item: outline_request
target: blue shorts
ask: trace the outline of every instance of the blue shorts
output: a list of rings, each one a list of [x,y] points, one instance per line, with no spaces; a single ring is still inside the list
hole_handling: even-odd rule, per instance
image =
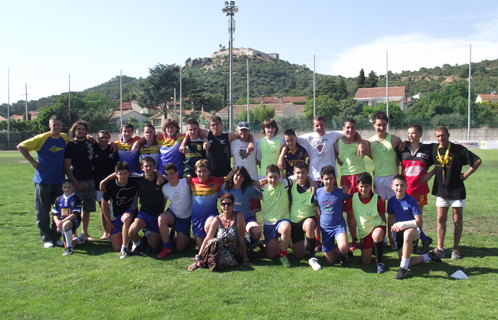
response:
[[[175,213],[170,210],[166,211],[171,213],[174,219],[175,230],[183,234],[188,238],[190,237],[191,221],[192,221],[191,217],[185,218],[184,219],[176,217]]]
[[[277,222],[276,224],[270,225],[265,224],[264,226],[264,230],[265,244],[267,244],[273,239],[278,239],[279,234],[278,231],[279,228],[282,223],[288,223],[290,226],[290,221],[286,219]]]
[[[246,224],[248,224],[250,222],[256,222],[257,224],[257,220],[255,216],[253,215],[247,218],[244,217]]]
[[[342,233],[346,234],[346,225],[340,225],[330,228],[325,228],[321,227],[322,239],[322,251],[324,252],[328,252],[334,250],[336,247],[335,240],[337,236],[338,235]]]
[[[148,230],[152,232],[159,233],[158,220],[158,216],[151,216],[146,213],[142,211],[139,211],[138,216],[137,214],[136,219],[139,219],[146,223],[146,226]]]
[[[75,234],[78,227],[79,227],[80,223],[77,219],[70,220],[71,224],[72,222],[72,227],[71,229],[73,233],[74,234]],[[61,233],[63,236],[65,233],[65,232],[62,228]],[[63,237],[64,239],[65,242],[65,237]]]
[[[207,220],[211,217],[215,217],[218,215],[216,214],[210,214],[206,216],[205,216],[195,219],[192,218],[192,231],[194,236],[202,238],[206,237],[206,233],[204,229],[205,224]]]
[[[135,214],[135,210],[129,209],[131,210],[126,210],[124,213],[114,220],[111,221],[114,227],[114,230],[111,230],[111,236],[115,234],[123,232],[122,231],[122,226],[123,224],[121,220],[123,215],[126,213],[130,214],[132,217],[133,218]]]

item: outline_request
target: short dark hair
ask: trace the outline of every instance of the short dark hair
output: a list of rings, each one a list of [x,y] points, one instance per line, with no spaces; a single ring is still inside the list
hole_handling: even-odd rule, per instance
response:
[[[69,132],[72,137],[75,138],[76,130],[76,129],[79,125],[83,125],[84,126],[87,133],[89,132],[89,128],[88,123],[84,121],[79,120],[74,123],[73,124],[70,129]]]
[[[322,178],[326,175],[333,175],[335,179],[336,177],[335,169],[332,165],[328,165],[323,167],[322,168],[320,172],[320,177]]]
[[[261,133],[265,134],[265,128],[268,127],[272,127],[276,128],[275,132],[275,136],[277,135],[279,128],[278,130],[278,125],[276,121],[272,118],[266,118],[263,122],[261,128]]]
[[[69,184],[73,186],[75,185],[73,181],[70,179],[64,179],[63,183],[61,184],[65,184],[65,183]]]
[[[125,129],[131,128],[133,132],[134,128],[133,125],[131,123],[127,122],[123,123],[123,124],[121,128],[121,132],[124,128]]]
[[[131,171],[130,170],[128,163],[124,161],[122,161],[118,162],[115,166],[115,172],[123,170]]]
[[[422,131],[422,127],[418,124],[411,124],[409,127],[409,129],[413,128],[414,129],[419,133],[420,133],[424,132]]]
[[[61,117],[57,115],[52,115],[49,119],[49,123],[54,121],[58,121],[57,120],[62,122]]]
[[[155,165],[156,164],[154,158],[153,158],[149,156],[145,157],[141,162],[142,166],[145,163],[149,163],[149,162]]]
[[[144,129],[148,127],[149,128],[151,128],[154,132],[155,130],[155,128],[152,124],[148,123],[149,124],[145,124],[143,128]]]
[[[357,184],[364,183],[362,184],[367,184],[371,186],[372,186],[372,177],[368,172],[365,172],[358,174],[356,178],[357,180]]]
[[[292,129],[287,129],[286,131],[285,129],[284,135],[287,136],[296,136],[296,134],[294,130]]]
[[[269,173],[278,173],[279,176],[280,174],[280,170],[278,166],[274,164],[271,164],[267,166],[266,171],[267,175]]]
[[[344,126],[347,122],[354,123],[354,124],[356,128],[356,121],[352,118],[346,118],[344,122]]]
[[[108,131],[104,130],[101,130],[97,132],[97,138],[100,134],[105,135],[106,133],[109,137],[110,139],[110,133]]]
[[[308,166],[305,161],[301,160],[297,160],[294,164],[294,168],[302,169],[306,169],[307,171],[309,170]]]
[[[389,124],[389,120],[385,112],[381,111],[377,111],[379,112],[374,113],[371,118],[372,123],[375,124],[376,120],[385,120],[387,124],[388,122]]]
[[[221,117],[217,115],[212,115],[211,117],[210,115],[208,122],[209,120],[209,123],[218,121],[221,124],[223,124]]]
[[[199,124],[198,121],[192,118],[191,120],[190,118],[187,122],[187,125],[197,125],[199,128]]]
[[[201,160],[197,160],[194,167],[195,167],[196,170],[199,167],[206,167],[209,171],[210,169],[209,163],[207,159],[199,159]]]
[[[326,125],[326,121],[325,118],[321,115],[317,115],[313,120],[313,122],[318,121],[323,121]]]
[[[398,180],[403,181],[406,185],[407,181],[406,183],[406,178],[403,176],[399,174],[397,175],[395,175],[392,180],[395,181],[393,180]]]
[[[445,126],[440,126],[436,128],[435,131],[436,132],[443,132],[447,134],[449,134],[448,128]]]
[[[178,172],[178,170],[175,164],[170,162],[170,163],[165,164],[163,168],[164,172],[168,171],[169,170],[175,170],[173,171]]]

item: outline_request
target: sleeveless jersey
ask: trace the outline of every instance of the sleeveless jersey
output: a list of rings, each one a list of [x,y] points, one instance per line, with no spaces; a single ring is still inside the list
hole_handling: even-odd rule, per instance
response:
[[[207,138],[211,145],[208,151],[207,155],[207,159],[209,162],[210,168],[210,172],[211,176],[218,177],[226,177],[231,170],[230,157],[230,151],[229,134],[225,132],[218,136],[215,136],[210,130],[207,137]]]
[[[287,192],[283,183],[279,180],[277,187],[271,188],[270,184],[266,184],[264,188],[263,197],[264,204],[263,207],[264,213],[263,217],[265,224],[274,224],[280,220],[289,219],[289,200]]]
[[[359,198],[359,193],[354,193],[352,200],[352,207],[355,219],[357,223],[359,234],[359,238],[361,239],[365,237],[372,232],[375,227],[380,226],[385,226],[384,222],[380,216],[377,209],[378,195],[374,193],[369,203],[363,204]]]
[[[298,184],[295,182],[291,188],[291,193],[292,201],[290,213],[290,222],[297,223],[306,218],[311,217],[315,215],[315,206],[313,201],[312,203],[313,196],[311,193],[311,189],[309,188],[303,193],[301,193],[297,190]]]
[[[397,157],[395,151],[392,147],[391,141],[392,135],[388,133],[384,140],[379,140],[375,134],[370,140],[371,141],[370,145],[372,153],[372,158],[374,162],[374,176],[379,177],[394,175],[398,174],[398,168],[396,164]]]
[[[264,137],[260,140],[260,151],[261,155],[260,176],[266,176],[266,169],[269,165],[273,164],[277,165],[280,154],[281,144],[281,137],[275,136],[273,140],[269,141]],[[282,175],[282,172],[279,173]]]
[[[350,144],[345,144],[342,139],[338,139],[339,153],[338,157],[343,163],[341,167],[341,175],[356,175],[360,173],[366,172],[366,168],[363,160],[361,156],[357,155],[358,147],[358,142],[354,142]]]

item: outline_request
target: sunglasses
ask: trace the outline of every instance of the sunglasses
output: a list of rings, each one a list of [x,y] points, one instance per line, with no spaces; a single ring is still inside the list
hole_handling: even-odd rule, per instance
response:
[[[231,206],[234,204],[230,202],[229,203],[225,202],[226,203],[220,203],[222,207],[223,206]]]

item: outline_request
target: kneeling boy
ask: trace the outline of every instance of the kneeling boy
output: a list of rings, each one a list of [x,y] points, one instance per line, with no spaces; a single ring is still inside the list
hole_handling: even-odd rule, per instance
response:
[[[105,218],[106,232],[110,234],[112,246],[114,251],[120,251],[119,257],[124,260],[128,255],[129,233],[130,224],[132,224],[135,214],[136,204],[138,189],[137,185],[129,179],[130,173],[129,165],[125,162],[119,162],[115,167],[115,171],[116,179],[107,184],[101,202],[101,206],[104,218]]]
[[[292,202],[290,211],[291,233],[291,239],[293,244],[293,248],[296,258],[300,259],[304,258],[307,252],[310,266],[316,271],[322,269],[315,255],[315,244],[316,246],[315,231],[316,223],[315,210],[314,191],[308,180],[308,166],[303,160],[296,160],[293,167],[293,172],[297,179],[291,188],[291,194]],[[306,233],[306,248],[304,245],[304,239]]]
[[[56,226],[57,232],[62,233],[65,241],[65,250],[62,256],[71,255],[74,251],[73,247],[83,241],[79,237],[73,241],[73,234],[75,234],[77,229],[81,222],[81,211],[82,203],[79,197],[74,192],[75,186],[73,181],[67,178],[62,185],[63,194],[56,199],[52,209],[53,221]]]
[[[315,200],[318,204],[320,211],[320,222],[322,237],[322,250],[328,264],[333,264],[339,255],[341,260],[340,267],[347,267],[348,261],[349,246],[346,231],[346,224],[343,215],[344,202],[351,197],[346,187],[340,188],[336,188],[334,185],[336,179],[335,170],[332,164],[322,167],[320,174],[324,187],[317,189]],[[337,241],[337,247],[335,244]]]
[[[418,240],[420,235],[416,227],[422,227],[423,224],[417,201],[411,196],[406,193],[407,186],[406,179],[401,175],[396,175],[393,179],[392,184],[392,188],[395,192],[395,196],[389,199],[387,209],[389,215],[388,224],[388,229],[392,231],[398,250],[398,254],[401,261],[399,270],[394,279],[405,279],[408,275],[408,268],[418,264],[433,261],[441,261],[435,253],[423,254],[420,256],[410,258],[412,252],[413,244]]]
[[[382,263],[383,247],[383,242],[386,232],[385,205],[381,198],[376,194],[372,193],[372,178],[369,173],[364,172],[356,175],[358,189],[359,191],[353,194],[352,198],[348,199],[344,208],[348,215],[348,225],[350,229],[356,231],[356,227],[358,227],[362,260],[363,264],[370,264],[372,260],[372,250],[375,256],[377,272],[380,274],[386,271],[385,265]]]

